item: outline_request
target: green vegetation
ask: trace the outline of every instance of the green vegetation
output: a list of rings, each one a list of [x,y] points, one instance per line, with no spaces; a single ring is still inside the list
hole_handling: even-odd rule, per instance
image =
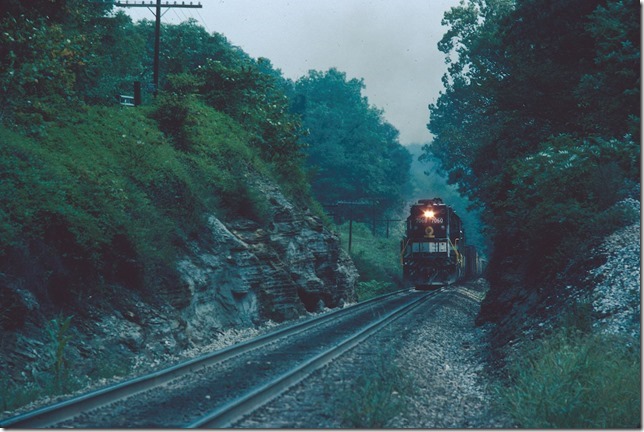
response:
[[[72,317],[73,316],[65,317],[61,315],[51,320],[46,329],[51,343],[50,347],[52,360],[53,382],[55,388],[58,392],[66,390],[66,384],[69,379],[69,365],[65,358],[65,350],[69,341],[72,337],[69,333]]]
[[[389,238],[378,236],[374,236],[370,227],[363,223],[354,222],[352,228],[352,241],[350,255],[360,275],[357,291],[358,299],[361,301],[399,288],[402,282],[400,258],[400,236],[397,230],[392,230]],[[349,233],[349,222],[345,222],[338,227],[343,248],[348,251]]]
[[[243,129],[226,115],[215,111],[201,103],[194,101],[186,105],[190,121],[203,123],[199,128],[185,128],[185,136],[191,147],[189,152],[180,150],[160,133],[155,122],[146,115],[146,111],[115,107],[85,107],[77,108],[39,106],[40,112],[56,111],[55,120],[35,120],[36,114],[25,120],[25,128],[43,128],[29,137],[1,127],[0,168],[6,178],[0,185],[0,190],[7,200],[0,214],[0,252],[7,253],[38,238],[50,239],[49,244],[69,258],[97,270],[107,281],[124,283],[131,288],[142,287],[144,275],[148,283],[154,282],[154,269],[171,263],[178,251],[176,245],[193,235],[201,224],[206,211],[219,209],[222,217],[231,212],[262,221],[264,203],[238,173],[245,172],[267,174],[269,170],[249,144]],[[88,282],[86,267],[83,280],[71,281],[68,290],[83,289]],[[124,260],[130,263],[129,280],[117,280],[123,273]],[[162,98],[152,115],[163,110],[166,102]]]
[[[527,347],[510,363],[511,383],[506,387],[498,387],[501,407],[510,414],[521,428],[611,429],[639,427],[641,416],[641,379],[639,351],[626,338],[612,335],[583,333],[564,328]]]
[[[391,283],[375,280],[371,280],[366,282],[360,281],[358,283],[356,290],[358,301],[362,301],[367,300],[371,298],[391,292],[395,290],[395,285]]]
[[[314,200],[305,166],[306,156],[323,154],[352,164],[351,172],[334,165],[314,181],[313,191],[320,200],[326,199],[320,181],[343,179],[333,190],[352,189],[335,197],[376,196],[384,202],[382,208],[398,205],[408,174],[409,155],[397,140],[397,131],[382,119],[382,112],[370,106],[361,94],[364,84],[339,72],[313,73],[295,83],[283,78],[267,59],[254,60],[219,34],[210,34],[193,21],[163,27],[162,38],[161,89],[153,101],[144,86],[144,105],[134,109],[119,107],[115,96],[132,92],[133,81],[149,82],[154,30],[151,21],[133,23],[122,11],[111,15],[112,5],[90,5],[84,0],[20,2],[11,0],[0,11],[0,50],[1,120],[0,131],[3,180],[0,190],[7,199],[0,210],[0,255],[25,257],[31,254],[35,242],[44,241],[47,252],[65,257],[63,265],[71,271],[58,282],[54,273],[42,285],[62,303],[96,286],[115,283],[139,290],[173,282],[172,263],[187,239],[194,238],[207,212],[214,212],[221,218],[244,217],[263,223],[270,207],[251,181],[257,176],[275,180],[296,204],[321,212],[321,206]],[[330,89],[337,106],[323,96]],[[0,270],[13,273],[12,263]],[[324,136],[327,130],[336,130],[335,136]],[[326,165],[313,157],[316,167]]]
[[[10,411],[14,409],[25,405],[49,393],[45,393],[41,387],[34,383],[30,383],[18,386],[11,380],[4,376],[0,378],[0,408],[4,411]]]
[[[397,206],[408,177],[409,155],[398,142],[397,132],[361,94],[364,84],[339,72],[313,73],[296,83],[286,80],[267,59],[253,59],[218,33],[209,34],[194,21],[162,27],[159,96],[151,97],[154,24],[148,20],[136,23],[109,3],[94,4],[85,0],[5,0],[0,7],[0,185],[0,274],[16,292],[26,287],[42,309],[30,314],[17,293],[3,300],[2,329],[19,334],[24,323],[49,323],[48,332],[39,338],[52,347],[50,371],[33,370],[29,376],[3,378],[2,406],[8,410],[42,395],[72,390],[85,384],[68,373],[72,368],[68,355],[75,347],[69,315],[77,316],[92,308],[111,306],[125,289],[148,302],[164,302],[165,287],[177,285],[176,259],[198,235],[210,213],[224,220],[247,218],[264,225],[271,207],[254,180],[261,178],[278,184],[295,205],[323,214],[317,199],[327,199],[319,185],[328,178],[341,179],[339,198],[378,197],[388,209]],[[364,289],[376,294],[387,288],[397,271],[395,263],[382,271],[380,257],[358,248],[357,256],[369,280],[362,280]],[[127,373],[131,364],[115,353],[102,353],[103,360],[85,366],[91,379]],[[314,160],[314,165],[327,171],[312,176],[307,167],[307,156],[325,154],[331,148],[334,160],[346,160],[354,169]],[[117,96],[132,94],[135,82],[142,83],[143,104],[135,108],[119,106]],[[321,96],[325,86],[335,94],[337,107]],[[334,136],[323,136],[328,129],[337,131]]]
[[[73,339],[74,329],[72,325],[72,316],[59,315],[47,322],[42,332],[44,343],[41,361],[46,362],[45,369],[41,372],[35,372],[34,381],[25,383],[18,383],[12,380],[7,375],[0,377],[0,408],[4,411],[10,411],[42,398],[66,394],[83,388],[91,383],[104,379],[127,376],[131,370],[130,361],[122,358],[114,351],[102,352],[92,358],[93,369],[85,376],[74,373],[76,365],[70,357],[70,343]]]
[[[312,198],[304,168],[299,118],[289,112],[289,101],[284,92],[288,84],[266,59],[253,60],[219,34],[210,35],[192,21],[164,28],[162,46],[172,46],[163,61],[162,88],[158,97],[135,109],[118,106],[115,95],[131,92],[133,80],[146,80],[153,30],[150,22],[134,23],[124,14],[107,15],[111,5],[90,5],[84,0],[60,2],[7,2],[0,10],[1,101],[0,148],[0,192],[6,198],[0,210],[0,259],[0,271],[18,277],[36,277],[42,288],[36,297],[48,296],[60,307],[71,309],[90,295],[98,301],[111,283],[145,293],[156,292],[161,285],[175,283],[174,260],[189,239],[194,238],[209,212],[224,218],[243,217],[264,223],[270,206],[251,180],[257,177],[275,180],[298,205],[320,210]],[[40,271],[49,256],[61,256],[61,264],[52,270]],[[21,263],[37,254],[32,270],[22,269]],[[116,35],[124,36],[117,43],[112,39]]]
[[[442,22],[449,28],[438,45],[450,67],[443,78],[445,90],[430,108],[429,129],[435,140],[424,148],[426,160],[438,159],[459,191],[480,206],[494,249],[487,269],[493,295],[512,299],[512,291],[526,286],[542,296],[572,261],[616,229],[637,221],[639,214],[617,205],[623,198],[638,198],[640,177],[640,5],[635,1],[609,0],[466,0],[446,13]],[[521,428],[605,428],[638,427],[640,420],[640,360],[638,351],[627,347],[635,341],[590,332],[588,310],[563,329],[538,341],[511,361],[511,383],[499,393]],[[501,319],[491,302],[486,319]]]
[[[488,268],[493,286],[503,277],[518,277],[529,285],[539,285],[565,268],[569,259],[607,234],[606,226],[615,227],[626,220],[613,220],[613,204],[626,197],[635,196],[640,177],[640,74],[639,5],[632,1],[549,0],[545,3],[537,0],[471,0],[451,9],[443,18],[448,30],[439,44],[449,64],[449,69],[443,80],[447,89],[430,108],[429,130],[436,138],[425,150],[427,158],[437,157],[461,192],[486,210],[481,215],[490,228],[495,250]],[[509,259],[530,265],[506,266]]]
[[[336,395],[334,403],[335,409],[340,414],[343,428],[386,428],[393,418],[404,413],[405,407],[401,395],[410,395],[413,391],[413,386],[408,377],[405,376],[392,360],[392,353],[385,352],[372,359],[371,364],[350,383],[350,388],[345,388]]]
[[[301,115],[303,128],[308,132],[306,143],[307,165],[313,170],[312,189],[317,199],[324,204],[333,204],[339,200],[377,199],[380,203],[376,210],[380,217],[390,210],[399,210],[409,189],[409,170],[411,159],[409,152],[398,142],[398,131],[384,120],[382,111],[370,105],[366,97],[362,96],[364,81],[356,79],[347,80],[345,74],[333,68],[325,72],[311,71],[295,83],[292,96],[294,112]]]
[[[641,413],[641,374],[640,341],[624,336],[593,332],[592,323],[592,304],[585,302],[574,304],[572,310],[560,317],[557,328],[553,332],[525,345],[508,360],[508,381],[495,387],[500,407],[511,415],[521,428],[600,428],[604,429],[633,428],[639,426]]]
[[[49,368],[36,376],[34,381],[24,384],[18,384],[6,375],[0,378],[0,408],[4,411],[10,411],[45,396],[54,396],[67,393],[81,388],[85,385],[83,377],[70,373],[74,366],[69,363],[67,352],[68,344],[72,338],[71,331],[72,316],[59,315],[47,323],[43,331],[45,343],[44,347],[44,360]]]
[[[110,301],[124,288],[156,299],[164,286],[177,283],[174,264],[179,253],[197,236],[209,212],[223,219],[242,217],[264,223],[270,206],[251,180],[259,176],[276,181],[297,205],[321,211],[318,203],[369,198],[379,200],[377,219],[400,208],[404,198],[413,194],[409,176],[411,154],[398,143],[398,133],[362,95],[364,83],[334,69],[324,72],[313,71],[295,83],[283,78],[267,59],[254,60],[219,34],[209,34],[193,21],[174,26],[166,25],[162,33],[161,87],[156,99],[145,93],[143,106],[128,109],[117,104],[116,95],[130,94],[134,81],[150,82],[154,30],[151,22],[134,23],[122,12],[111,15],[113,5],[79,0],[5,0],[0,7],[0,274],[10,276],[16,287],[27,287],[43,308],[51,370],[22,386],[2,376],[1,407],[9,410],[38,396],[76,388],[84,383],[68,375],[72,310],[80,310],[90,302]],[[616,0],[527,0],[467,0],[444,15],[448,30],[439,45],[449,62],[445,91],[430,109],[429,130],[436,138],[425,150],[424,160],[440,163],[463,194],[486,210],[479,215],[490,226],[495,248],[489,267],[494,283],[510,270],[528,284],[538,284],[560,272],[571,258],[602,236],[639,216],[613,205],[633,193],[640,180],[640,75],[639,4]],[[639,420],[639,358],[623,339],[566,330],[545,338],[515,363],[512,385],[501,391],[519,424],[529,427],[636,427]],[[353,223],[351,254],[361,275],[358,295],[361,300],[395,289],[400,281],[399,232],[387,238],[374,236],[367,224]],[[344,405],[344,420],[349,427],[384,427],[400,406],[395,394],[408,385],[392,365],[380,361],[375,372],[359,377]],[[109,352],[90,374],[94,378],[128,372],[130,364]],[[455,190],[414,182],[415,187],[451,202]],[[10,305],[3,309],[2,325],[13,331],[25,322],[9,315],[21,310]],[[348,249],[348,224],[340,225],[343,246]],[[509,257],[530,265],[507,267]]]

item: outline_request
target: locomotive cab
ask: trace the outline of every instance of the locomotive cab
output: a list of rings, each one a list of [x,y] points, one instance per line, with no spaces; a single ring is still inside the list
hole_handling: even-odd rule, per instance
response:
[[[465,256],[463,252],[465,245],[465,239],[462,222],[450,206],[445,205],[439,197],[434,199],[420,200],[410,208],[410,214],[406,221],[406,234],[403,238],[401,246],[401,256],[403,267],[403,277],[405,281],[419,289],[427,289],[434,287],[452,284],[461,278],[465,271]]]

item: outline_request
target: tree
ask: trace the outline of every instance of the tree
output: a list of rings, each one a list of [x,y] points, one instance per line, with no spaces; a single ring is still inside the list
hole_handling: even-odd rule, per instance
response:
[[[640,63],[641,52],[639,4],[635,0],[611,1],[597,7],[590,16],[585,30],[596,42],[594,64],[582,77],[575,91],[580,110],[583,114],[582,125],[585,131],[604,135],[619,136],[627,132],[634,137],[640,137],[640,120],[641,116],[640,97]]]
[[[307,138],[307,163],[314,173],[312,184],[314,194],[323,203],[331,204],[338,200],[377,199],[380,203],[380,212],[395,208],[401,204],[404,191],[409,187],[409,168],[412,160],[409,152],[398,142],[398,131],[383,119],[383,112],[369,104],[367,98],[363,96],[364,81],[356,79],[347,80],[346,74],[333,68],[326,72],[312,71],[295,83],[293,110],[302,116],[303,125],[309,134]]]
[[[492,229],[495,247],[490,269],[500,275],[512,269],[533,283],[552,275],[565,264],[565,257],[574,254],[574,249],[597,238],[587,224],[605,219],[613,204],[629,194],[632,186],[639,181],[639,59],[638,6],[635,2],[589,0],[520,0],[515,2],[474,0],[462,3],[445,14],[444,24],[450,27],[439,44],[450,66],[444,79],[445,90],[430,108],[429,130],[435,137],[434,142],[425,148],[425,158],[437,155],[448,172],[450,181],[487,209],[483,214]],[[510,264],[512,260],[530,263],[529,269]],[[593,217],[581,217],[593,208]]]
[[[503,80],[508,74],[504,65],[505,50],[500,33],[503,18],[513,10],[514,1],[502,0],[490,1],[478,0],[459,5],[446,12],[442,24],[450,27],[437,46],[445,54],[448,71],[443,78],[444,90],[435,104],[430,105],[430,120],[428,127],[435,138],[431,145],[425,147],[426,159],[432,154],[440,158],[447,169],[450,182],[460,185],[459,190],[475,202],[484,202],[483,194],[487,192],[481,185],[482,179],[476,169],[475,162],[480,156],[482,148],[496,142],[506,121],[497,111],[495,95]],[[494,156],[487,153],[485,168],[496,170],[492,163]]]
[[[34,105],[34,99],[65,102],[70,100],[106,103],[115,103],[117,95],[126,87],[131,92],[132,82],[141,73],[142,41],[135,32],[131,19],[121,12],[112,17],[106,16],[113,6],[109,4],[96,4],[82,0],[40,0],[21,2],[8,0],[0,5],[0,103],[3,117],[12,119],[17,112],[29,117],[26,123],[38,122],[38,116],[47,116],[46,112]]]

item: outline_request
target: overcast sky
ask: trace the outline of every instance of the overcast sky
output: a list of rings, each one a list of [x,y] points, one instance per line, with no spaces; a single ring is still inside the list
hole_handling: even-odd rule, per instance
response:
[[[164,8],[162,22],[175,24],[193,17],[210,33],[217,32],[225,35],[232,44],[240,47],[253,58],[265,57],[288,78],[295,80],[305,75],[312,69],[325,71],[332,67],[347,73],[348,78],[363,78],[366,86],[364,94],[372,105],[384,110],[386,119],[400,131],[400,142],[404,144],[428,142],[431,138],[426,126],[428,119],[427,105],[436,100],[442,88],[441,77],[446,69],[443,55],[436,46],[446,29],[440,23],[445,11],[458,4],[458,0],[201,0],[202,9]],[[134,19],[154,19],[153,14],[147,8],[125,8]]]

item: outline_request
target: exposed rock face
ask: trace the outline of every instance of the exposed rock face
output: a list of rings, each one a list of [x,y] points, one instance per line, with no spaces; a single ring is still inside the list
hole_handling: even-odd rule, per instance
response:
[[[208,221],[208,231],[190,245],[191,253],[178,263],[182,280],[188,288],[190,303],[180,314],[188,323],[187,332],[193,335],[201,333],[211,334],[212,330],[233,325],[250,325],[268,320],[281,321],[295,318],[307,312],[316,312],[325,307],[330,308],[341,306],[345,301],[356,301],[354,288],[358,275],[349,257],[340,247],[338,237],[325,229],[319,219],[297,209],[287,201],[277,189],[269,185],[261,185],[271,204],[271,221],[265,229],[253,221],[243,220],[226,225],[212,215]]]
[[[278,322],[295,318],[305,314],[355,301],[355,290],[358,274],[350,258],[340,247],[339,237],[325,228],[320,220],[309,212],[292,205],[274,185],[256,179],[255,187],[261,191],[269,202],[265,223],[259,224],[243,218],[226,223],[211,215],[200,236],[184,248],[187,252],[176,264],[176,271],[166,269],[165,282],[159,286],[134,289],[113,284],[79,294],[79,298],[69,299],[58,305],[41,290],[32,289],[28,279],[12,277],[0,272],[0,305],[4,311],[0,316],[0,326],[4,336],[0,340],[0,371],[10,384],[27,385],[34,382],[45,383],[52,379],[51,370],[56,342],[46,330],[53,316],[73,316],[72,325],[64,336],[72,336],[65,348],[65,360],[77,376],[107,376],[125,371],[132,366],[144,366],[138,370],[154,368],[211,343],[226,329],[256,326],[269,321]],[[24,260],[27,264],[32,257],[25,255]]]

